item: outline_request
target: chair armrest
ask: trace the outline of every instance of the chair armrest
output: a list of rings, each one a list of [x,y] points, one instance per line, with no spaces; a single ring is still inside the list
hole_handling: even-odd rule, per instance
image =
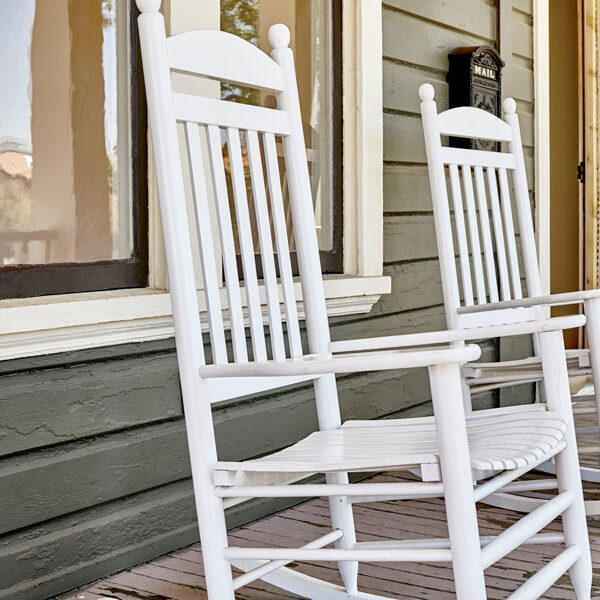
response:
[[[540,306],[551,306],[577,304],[593,299],[600,298],[600,288],[593,290],[588,290],[531,297],[515,300],[502,301],[498,302],[458,308],[457,312],[460,314],[466,314],[515,308],[522,308]]]
[[[568,316],[499,325],[493,325],[455,330],[450,330],[430,332],[339,341],[330,343],[330,349],[333,353],[342,352],[350,352],[442,344],[460,341],[466,341],[529,334],[580,327],[585,324],[585,315],[570,315]]]
[[[298,359],[290,359],[280,362],[276,361],[206,365],[199,368],[200,376],[204,378],[247,377],[315,376],[327,374],[403,369],[473,361],[480,357],[481,352],[478,346],[472,344],[460,347],[445,347],[439,348],[368,352],[338,356],[325,355],[327,356],[308,355]]]

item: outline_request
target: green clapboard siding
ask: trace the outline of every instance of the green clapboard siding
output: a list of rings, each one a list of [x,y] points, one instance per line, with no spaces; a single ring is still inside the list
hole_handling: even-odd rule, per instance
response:
[[[4,362],[0,366],[0,600],[41,600],[198,540],[175,351],[173,339]],[[383,3],[384,203],[385,273],[392,278],[392,293],[381,298],[370,314],[332,319],[333,339],[435,330],[445,327],[437,253],[419,113],[418,86],[425,81],[433,83],[441,109],[447,107],[447,54],[458,45],[497,44],[499,9],[494,0],[388,0]],[[310,385],[221,405],[214,413],[221,458],[247,459],[285,447],[314,429],[316,418]],[[345,376],[338,379],[343,418],[385,418],[430,414],[427,370]],[[530,173],[533,173],[533,85],[531,0],[514,0],[512,11],[505,12],[500,28],[512,48],[501,50],[507,63],[506,94],[517,97]],[[255,501],[229,508],[229,522],[233,527],[295,502],[289,501]],[[485,361],[519,356],[528,351],[529,341],[516,339],[499,346],[495,341],[481,341]],[[474,400],[477,408],[531,400],[531,388],[483,394]]]

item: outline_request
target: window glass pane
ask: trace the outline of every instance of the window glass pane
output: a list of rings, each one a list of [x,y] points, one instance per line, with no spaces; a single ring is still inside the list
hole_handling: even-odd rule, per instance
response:
[[[284,23],[289,27],[291,34],[291,47],[294,53],[300,100],[315,209],[315,216],[321,250],[330,250],[333,246],[334,223],[333,200],[333,92],[332,63],[332,3],[321,0],[221,0],[221,29],[242,37],[259,46],[264,51],[270,54],[271,48],[267,38],[269,26],[276,23]],[[270,93],[224,83],[221,88],[221,98],[232,101],[269,106],[274,106],[274,99]]]
[[[120,0],[1,0],[0,5],[0,186],[0,265],[72,263],[131,258],[133,249],[130,182],[128,27],[128,5]]]

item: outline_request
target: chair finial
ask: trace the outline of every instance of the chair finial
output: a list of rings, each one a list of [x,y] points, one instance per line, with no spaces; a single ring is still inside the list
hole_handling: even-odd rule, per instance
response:
[[[288,47],[291,39],[290,32],[287,26],[281,23],[279,24],[275,24],[270,27],[268,31],[268,38],[271,45],[273,49],[283,48]]]
[[[160,8],[161,4],[161,0],[136,0],[137,6],[141,13],[154,12],[158,12]]]
[[[419,88],[419,93],[420,99],[424,102],[429,102],[433,101],[435,95],[435,91],[432,85],[428,83],[424,83]]]
[[[504,100],[502,104],[503,108],[505,114],[514,114],[516,111],[516,103],[514,99],[509,97]]]

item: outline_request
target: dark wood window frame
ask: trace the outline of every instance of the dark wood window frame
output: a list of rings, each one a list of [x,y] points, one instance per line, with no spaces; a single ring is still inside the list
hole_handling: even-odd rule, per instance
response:
[[[333,226],[333,246],[331,250],[324,250],[320,251],[321,264],[323,273],[343,274],[343,57],[342,0],[332,0],[332,65],[333,87],[333,127],[332,162]]]
[[[132,0],[130,12],[131,124],[131,147],[133,227],[133,258],[121,260],[106,260],[83,263],[56,263],[44,265],[25,265],[5,266],[0,268],[0,298],[4,299],[139,287],[148,286],[148,212],[147,127],[146,102],[137,29],[137,8]]]

